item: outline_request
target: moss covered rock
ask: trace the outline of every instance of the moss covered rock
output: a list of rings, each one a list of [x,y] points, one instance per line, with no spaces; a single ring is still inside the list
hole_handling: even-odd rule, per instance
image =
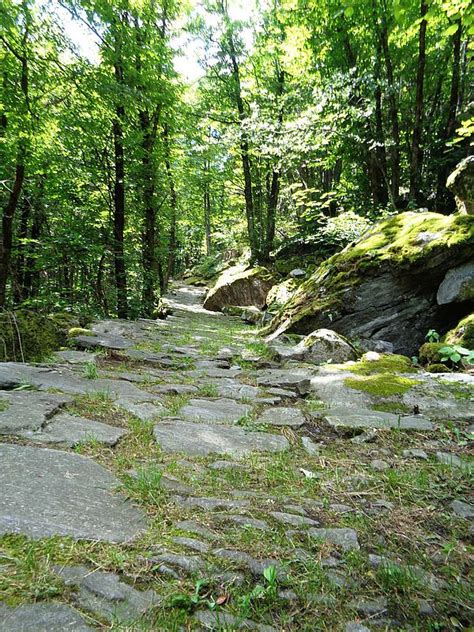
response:
[[[470,314],[459,322],[456,327],[455,327],[448,332],[445,337],[445,343],[452,344],[456,344],[474,351],[474,314]]]
[[[270,339],[287,331],[305,334],[322,327],[328,327],[352,339],[363,338],[390,341],[397,353],[412,355],[422,343],[427,330],[432,327],[442,332],[450,328],[459,317],[456,311],[437,304],[436,293],[448,270],[470,260],[474,255],[474,217],[457,213],[449,216],[428,212],[406,212],[379,223],[358,241],[324,262],[312,276],[300,286],[269,326]]]
[[[0,312],[0,361],[40,361],[47,357],[51,352],[60,348],[66,341],[66,327],[71,321],[65,313],[60,319],[58,314],[48,315],[29,310],[19,310],[12,312]]]
[[[289,278],[271,287],[266,299],[267,306],[269,311],[276,311],[282,307],[292,296],[299,286],[301,282],[294,278]]]
[[[420,363],[424,365],[432,364],[441,362],[441,356],[439,352],[447,344],[436,342],[427,342],[422,345],[419,350],[418,355]]]
[[[225,271],[219,278],[215,286],[211,289],[206,297],[204,304],[204,308],[212,311],[221,311],[224,306],[234,305],[237,306],[253,306],[261,308],[265,305],[268,292],[274,283],[274,280],[270,272],[265,267],[256,267],[247,269],[242,266],[235,266]]]

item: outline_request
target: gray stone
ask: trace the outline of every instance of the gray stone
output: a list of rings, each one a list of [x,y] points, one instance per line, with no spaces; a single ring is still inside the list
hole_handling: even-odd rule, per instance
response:
[[[351,507],[347,505],[339,503],[331,503],[329,507],[330,511],[335,512],[333,513],[343,514],[348,513],[354,511],[354,508]]]
[[[167,394],[176,395],[180,395],[195,394],[198,392],[198,388],[192,385],[188,384],[158,384],[150,388],[151,392],[158,394],[169,395]]]
[[[248,468],[244,465],[238,462],[221,460],[220,461],[216,461],[210,464],[209,468],[216,470],[247,470]]]
[[[453,172],[449,176],[446,183],[447,188],[454,194],[457,207],[461,213],[474,214],[474,156],[471,155],[466,157],[458,164]]]
[[[249,500],[238,500],[222,499],[211,497],[193,497],[183,498],[179,496],[174,496],[174,502],[184,508],[199,508],[205,511],[232,510],[246,508],[249,504]]]
[[[315,443],[313,441],[310,437],[306,436],[301,436],[301,440],[303,447],[308,454],[312,456],[318,455],[319,453],[319,446]]]
[[[381,472],[385,471],[390,468],[390,464],[385,461],[380,459],[375,459],[371,461],[370,465],[372,469],[376,471]]]
[[[80,443],[94,441],[109,446],[114,446],[126,432],[124,429],[81,417],[63,413],[57,415],[40,430],[35,432],[26,430],[16,434],[38,444],[55,444],[64,447],[73,447]]]
[[[254,306],[258,308],[263,308],[265,304],[267,295],[274,282],[271,277],[268,271],[263,268],[259,267],[247,269],[241,265],[236,265],[224,271],[206,297],[203,306],[206,310],[217,311],[221,311],[224,306]]]
[[[155,400],[154,403],[146,402],[134,402],[124,398],[120,398],[114,403],[133,415],[143,421],[151,421],[163,415],[166,410],[165,406]]]
[[[269,513],[274,519],[281,523],[297,527],[308,526],[318,526],[320,523],[317,521],[312,519],[305,516],[294,514],[274,511]]]
[[[76,454],[36,447],[0,444],[0,488],[2,492],[0,499],[0,534],[20,533],[34,539],[56,535],[71,536],[75,539],[95,540],[113,542],[126,542],[136,537],[146,526],[144,515],[122,496],[113,492],[121,484],[112,474],[90,459]]]
[[[231,380],[219,380],[220,383],[217,386],[217,390],[219,397],[241,400],[256,399],[259,393],[259,389],[253,386],[244,384]]]
[[[225,516],[224,521],[231,522],[239,526],[246,527],[250,527],[261,530],[265,531],[269,530],[269,526],[265,521],[258,519],[252,518],[248,516],[240,515],[230,514]]]
[[[349,603],[349,607],[356,611],[360,614],[367,616],[376,617],[382,614],[386,613],[388,605],[387,599],[383,597],[371,599],[355,599]]]
[[[414,448],[415,449],[409,449],[403,450],[402,454],[404,458],[411,458],[425,460],[429,459],[427,453],[423,450]]]
[[[304,416],[298,408],[277,407],[266,409],[258,418],[256,423],[277,426],[289,426],[295,428],[301,427],[306,421]]]
[[[436,455],[437,460],[442,464],[454,467],[463,467],[464,464],[458,456],[454,454],[438,451]]]
[[[276,632],[275,628],[271,626],[257,623],[248,619],[244,619],[219,611],[218,613],[207,610],[199,610],[195,615],[196,620],[206,629],[211,630],[233,629],[246,630],[255,630],[259,632]]]
[[[267,390],[268,394],[278,396],[284,399],[297,399],[299,394],[293,391],[281,388],[270,388]]]
[[[469,262],[447,271],[443,281],[439,287],[436,298],[438,305],[443,305],[472,300],[474,299],[474,263]]]
[[[230,379],[238,377],[238,376],[241,371],[240,367],[234,367],[228,369],[212,368],[200,369],[189,371],[188,374],[190,376],[197,379],[201,379],[205,377],[215,379]]]
[[[248,432],[244,429],[239,427],[224,427],[207,424],[199,424],[175,421],[161,423],[155,426],[154,432],[156,440],[165,452],[180,452],[195,456],[206,456],[212,453],[220,453],[227,454],[235,458],[240,458],[254,451],[265,451],[274,452],[289,449],[289,444],[285,437],[259,432]]]
[[[271,566],[275,567],[278,579],[283,579],[287,576],[278,560],[270,559],[255,559],[247,553],[241,551],[226,549],[213,549],[213,555],[217,557],[234,563],[241,568],[245,568],[257,577],[261,577],[265,569]]]
[[[48,420],[66,404],[71,402],[72,398],[67,396],[33,391],[5,391],[0,393],[0,400],[4,403],[0,409],[0,434],[15,435],[24,431],[36,431],[42,429],[46,424]]]
[[[431,617],[435,615],[435,611],[433,605],[428,601],[424,599],[419,599],[417,600],[418,610],[418,614],[422,617]]]
[[[72,350],[67,350],[59,351],[53,354],[53,358],[55,361],[62,362],[73,365],[78,365],[92,363],[96,363],[97,354],[89,352],[79,351],[70,349]]]
[[[163,489],[180,494],[188,495],[193,493],[194,491],[192,487],[183,483],[176,478],[168,474],[163,474],[160,480],[160,485]]]
[[[193,520],[183,520],[175,523],[175,527],[188,532],[200,535],[211,540],[216,539],[216,535],[211,531],[205,527]]]
[[[100,571],[95,571],[84,566],[74,566],[70,567],[55,567],[53,571],[62,578],[67,586],[72,586],[78,589],[77,601],[84,609],[92,612],[99,617],[111,622],[119,619],[122,623],[134,621],[143,615],[146,611],[160,603],[159,597],[153,590],[139,591],[121,580],[117,574]]]
[[[334,363],[343,363],[348,361],[357,359],[357,354],[354,348],[349,344],[347,340],[335,332],[329,329],[318,329],[307,336],[298,344],[297,349],[303,351],[303,357],[305,361],[317,364],[325,363],[330,361]]]
[[[324,540],[342,548],[344,551],[359,550],[360,548],[357,537],[357,533],[353,529],[347,528],[315,528],[313,527],[308,530],[308,534],[312,537]]]
[[[345,632],[370,632],[370,629],[366,627],[366,626],[356,622],[348,622],[345,628]]]
[[[305,395],[309,392],[311,384],[310,375],[306,372],[299,370],[289,370],[269,369],[259,374],[257,381],[257,385],[264,387],[274,387],[293,391],[298,393],[301,395]]]
[[[185,547],[200,553],[204,554],[208,552],[210,548],[208,544],[199,540],[191,538],[177,536],[173,537],[172,541],[177,544]]]
[[[98,334],[93,336],[87,335],[80,335],[73,338],[74,344],[81,349],[90,349],[101,348],[117,350],[123,350],[128,349],[133,346],[134,343],[130,340],[118,335],[103,333],[96,333]]]
[[[358,409],[354,407],[356,409],[342,408],[337,408],[326,411],[322,411],[314,414],[315,416],[324,418],[332,427],[358,428],[385,429],[416,430],[432,430],[434,427],[432,423],[424,418],[420,415],[412,416],[400,416],[395,414],[379,411],[374,411],[370,409]]]
[[[461,517],[470,520],[474,520],[474,505],[469,503],[458,500],[454,500],[449,505],[452,511]]]
[[[198,556],[191,556],[181,555],[165,552],[147,559],[147,560],[158,568],[154,569],[160,571],[161,565],[169,566],[187,574],[192,574],[204,571],[206,570],[206,563]]]
[[[188,404],[180,410],[179,415],[186,421],[209,423],[234,423],[247,415],[251,411],[251,407],[247,405],[237,403],[233,400],[229,399],[209,400],[203,399],[191,399]]]
[[[68,605],[56,603],[43,603],[25,604],[15,607],[8,607],[7,605],[0,603],[0,628],[5,632],[92,632],[94,628],[88,626],[83,618],[78,612]]]

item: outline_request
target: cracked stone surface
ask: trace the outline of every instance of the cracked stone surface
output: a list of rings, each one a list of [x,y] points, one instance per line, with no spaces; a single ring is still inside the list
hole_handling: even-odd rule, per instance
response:
[[[132,622],[141,617],[147,610],[161,603],[157,594],[154,590],[139,591],[122,580],[117,574],[95,570],[82,566],[72,566],[68,567],[54,567],[54,572],[63,580],[66,585],[79,589],[74,598],[81,607],[111,622],[118,620],[122,622]]]
[[[75,539],[81,539],[114,542],[126,542],[136,537],[146,526],[145,516],[134,505],[114,491],[120,483],[112,474],[90,459],[76,454],[36,447],[0,444],[0,488],[2,492],[0,499],[0,534],[20,533],[34,539],[56,535],[71,536]]]
[[[0,434],[11,434],[16,435],[23,431],[36,431],[42,428],[63,406],[72,401],[71,397],[65,395],[45,393],[33,391],[2,391],[0,394],[0,402],[4,403],[0,410]]]
[[[352,529],[348,528],[317,528],[311,527],[308,531],[308,533],[311,537],[318,538],[340,547],[343,551],[359,550],[360,548],[356,532]]]
[[[248,432],[242,428],[216,425],[190,423],[178,421],[163,421],[155,426],[154,431],[156,440],[165,452],[172,452],[183,453],[193,456],[206,456],[213,453],[227,454],[233,457],[239,458],[255,451],[266,451],[273,452],[282,451],[289,448],[289,443],[285,437],[261,432]]]
[[[318,411],[312,414],[316,418],[322,418],[330,425],[334,427],[358,428],[415,430],[431,430],[435,427],[431,422],[420,415],[408,416],[401,416],[391,413],[377,411],[367,408],[360,408],[352,407],[351,409],[345,408],[336,408],[325,411]]]
[[[191,399],[188,404],[179,411],[179,416],[185,421],[209,423],[234,423],[249,414],[251,410],[250,406],[238,403],[231,399],[223,398],[218,400],[196,399]]]
[[[40,430],[36,432],[28,430],[16,434],[35,443],[44,444],[44,445],[53,444],[65,447],[73,447],[82,442],[96,441],[110,447],[116,445],[120,438],[127,433],[124,429],[70,414],[63,413],[57,415]]]
[[[305,418],[301,411],[297,408],[279,407],[277,408],[270,408],[264,411],[257,419],[257,423],[278,426],[288,426],[294,428],[300,428],[305,422]]]
[[[79,613],[71,607],[67,605],[56,603],[39,603],[25,604],[15,607],[8,607],[7,605],[0,603],[0,628],[6,632],[91,632],[95,629],[90,627]]]

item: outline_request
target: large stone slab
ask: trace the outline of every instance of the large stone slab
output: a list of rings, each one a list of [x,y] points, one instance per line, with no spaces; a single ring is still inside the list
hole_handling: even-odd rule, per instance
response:
[[[77,601],[83,608],[108,621],[132,622],[138,619],[149,609],[159,604],[159,596],[152,590],[140,591],[121,580],[117,574],[90,569],[84,566],[73,566],[69,567],[55,567],[53,571],[62,578],[67,586],[72,586],[78,590],[76,597]]]
[[[0,434],[10,434],[15,435],[23,431],[35,431],[43,427],[46,423],[61,407],[70,402],[72,398],[67,396],[55,394],[37,392],[33,391],[2,391],[0,394]]]
[[[259,432],[248,432],[240,427],[190,423],[179,421],[168,421],[156,425],[154,431],[156,440],[165,452],[182,452],[194,456],[205,456],[212,453],[219,453],[228,454],[234,457],[242,457],[254,451],[267,451],[272,452],[281,451],[289,448],[289,442],[282,436]]]
[[[100,333],[94,336],[82,335],[76,336],[73,340],[74,344],[81,349],[95,349],[100,348],[116,350],[124,350],[134,346],[133,342],[121,336],[112,334]]]
[[[309,392],[311,383],[311,375],[301,370],[289,368],[285,370],[271,369],[261,372],[257,380],[257,385],[264,387],[275,387],[298,392],[300,395],[304,395]]]
[[[258,418],[256,423],[266,424],[276,426],[289,426],[295,428],[301,427],[305,422],[305,418],[301,411],[297,408],[283,407],[275,407],[265,410]]]
[[[34,442],[47,445],[53,444],[71,448],[80,443],[91,441],[95,441],[110,446],[114,446],[125,433],[124,429],[81,417],[64,413],[57,415],[39,431],[24,430],[15,434]]]
[[[120,482],[107,470],[90,459],[76,454],[36,447],[0,444],[0,534],[20,533],[34,539],[56,535],[71,536],[76,539],[95,540],[113,542],[125,542],[137,536],[146,526],[144,514],[122,496],[114,491]]]
[[[316,417],[323,418],[333,427],[359,428],[414,430],[430,430],[434,429],[434,425],[428,420],[421,415],[401,416],[391,413],[355,407],[351,408],[337,408],[326,411],[319,411],[312,414]]]
[[[24,604],[17,607],[10,607],[0,603],[0,629],[7,632],[92,632],[94,628],[87,625],[85,621],[76,610],[65,604],[53,603],[44,603]]]
[[[231,399],[223,398],[218,400],[198,399],[191,399],[188,404],[180,410],[179,416],[185,420],[190,421],[208,423],[234,423],[251,412],[251,406],[238,403]]]

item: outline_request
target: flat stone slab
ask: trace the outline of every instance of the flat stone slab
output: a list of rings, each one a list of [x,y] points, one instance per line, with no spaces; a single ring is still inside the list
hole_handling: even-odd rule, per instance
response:
[[[121,484],[110,472],[90,459],[77,454],[36,447],[0,444],[0,534],[19,533],[35,539],[57,535],[81,539],[114,542],[126,542],[136,537],[146,526],[144,514],[121,495],[113,492]]]
[[[187,421],[210,423],[234,423],[251,412],[251,406],[240,404],[231,399],[222,398],[217,400],[197,399],[191,399],[188,404],[179,411],[179,416]]]
[[[120,579],[118,575],[114,573],[99,571],[95,571],[84,566],[71,566],[69,567],[54,567],[54,572],[63,580],[66,585],[75,587],[78,591],[76,598],[81,607],[108,621],[132,622],[139,618],[149,609],[159,604],[160,600],[154,590],[139,591]]]
[[[216,381],[217,390],[220,397],[229,398],[238,400],[249,399],[253,399],[257,398],[259,394],[259,390],[257,387],[245,384],[242,384],[236,381],[229,379],[230,380],[223,379]]]
[[[252,630],[260,632],[276,632],[276,628],[270,625],[260,624],[248,619],[244,619],[227,613],[220,612],[218,613],[207,610],[200,610],[195,614],[195,618],[204,629],[209,630],[215,630],[230,629],[234,630],[238,629],[247,630]]]
[[[24,604],[17,607],[8,607],[7,605],[0,603],[0,629],[7,632],[91,632],[95,629],[88,626],[82,616],[75,610],[68,605],[55,603],[44,603]]]
[[[312,527],[308,530],[308,534],[312,537],[324,540],[341,547],[344,551],[359,550],[360,548],[356,532],[352,529],[348,528],[316,528]]]
[[[42,428],[52,416],[66,404],[72,401],[72,397],[56,394],[44,393],[32,391],[0,391],[0,434],[9,434],[16,435],[24,430],[35,431]]]
[[[391,413],[360,408],[355,407],[353,408],[336,408],[325,411],[318,411],[312,414],[315,417],[325,419],[328,424],[335,427],[357,428],[362,429],[366,428],[383,429],[418,430],[433,430],[434,426],[430,421],[420,415],[406,416],[401,416]]]
[[[274,408],[270,408],[264,411],[257,419],[257,423],[266,424],[276,426],[289,426],[295,428],[301,427],[305,422],[305,418],[301,411],[297,408],[281,407],[276,407]]]
[[[108,446],[114,446],[126,432],[124,429],[81,417],[63,413],[55,416],[44,428],[37,432],[27,430],[16,434],[31,441],[42,444],[55,444],[65,447],[73,447],[80,443],[91,441],[95,441]]]
[[[65,350],[54,353],[53,357],[55,361],[69,364],[74,365],[78,365],[90,363],[95,363],[97,358],[97,354],[89,352],[74,350]]]
[[[148,402],[136,402],[123,398],[119,398],[115,403],[115,405],[119,406],[138,418],[143,421],[150,421],[163,414],[167,409],[157,400],[152,403]]]
[[[130,340],[118,335],[102,333],[98,333],[95,336],[81,335],[74,337],[73,340],[74,344],[81,349],[90,349],[101,348],[117,350],[124,350],[131,347],[135,344]]]
[[[170,395],[168,394],[177,395],[195,394],[198,392],[198,388],[190,384],[158,384],[150,388],[150,391],[157,394]]]
[[[282,436],[259,432],[248,432],[239,427],[219,426],[208,424],[198,424],[179,421],[170,421],[157,424],[154,430],[155,438],[165,452],[181,452],[194,456],[205,456],[212,453],[221,453],[230,455],[237,458],[244,456],[254,451],[264,451],[275,452],[284,450],[289,448],[289,442]]]
[[[272,388],[272,387],[286,390],[295,391],[301,395],[305,395],[309,392],[311,384],[311,374],[305,372],[297,369],[290,369],[284,370],[274,369],[270,369],[260,373],[259,377],[257,379],[257,383],[259,386]]]

